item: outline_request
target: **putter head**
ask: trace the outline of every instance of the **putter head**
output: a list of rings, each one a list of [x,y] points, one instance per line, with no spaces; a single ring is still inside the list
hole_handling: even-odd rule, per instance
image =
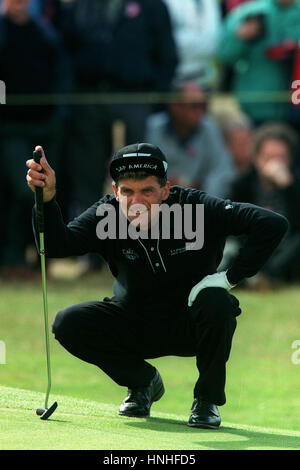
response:
[[[45,411],[40,417],[40,419],[45,420],[47,420],[53,413],[56,409],[58,405],[57,402],[54,402],[49,408],[45,409]]]

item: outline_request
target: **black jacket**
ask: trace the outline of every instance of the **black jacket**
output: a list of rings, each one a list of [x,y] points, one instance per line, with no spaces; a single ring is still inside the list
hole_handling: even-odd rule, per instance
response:
[[[247,234],[247,242],[228,271],[228,280],[234,284],[257,273],[279,243],[287,230],[288,222],[283,216],[250,204],[240,204],[210,196],[202,191],[173,186],[165,203],[171,206],[176,203],[182,207],[186,204],[190,204],[194,207],[198,204],[204,204],[204,244],[200,250],[185,250],[187,238],[175,239],[140,240],[126,239],[112,239],[100,240],[96,233],[97,225],[101,219],[95,212],[100,204],[111,204],[118,212],[119,204],[113,195],[106,195],[82,214],[67,225],[64,222],[58,205],[55,199],[44,205],[45,215],[45,248],[47,256],[57,258],[82,255],[91,252],[100,253],[107,262],[113,275],[116,279],[114,285],[114,294],[117,300],[135,310],[142,306],[143,310],[152,311],[153,315],[157,314],[172,315],[172,308],[186,307],[190,289],[206,275],[215,273],[221,260],[226,236]],[[37,246],[39,241],[36,226],[36,208],[33,210],[33,222]]]

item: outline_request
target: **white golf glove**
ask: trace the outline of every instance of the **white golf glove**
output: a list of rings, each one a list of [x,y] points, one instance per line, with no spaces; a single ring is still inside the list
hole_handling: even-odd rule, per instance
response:
[[[236,286],[231,284],[230,284],[227,278],[226,271],[221,272],[210,275],[205,276],[204,278],[191,289],[188,300],[188,306],[191,307],[197,296],[202,289],[209,287],[218,287],[226,289],[228,291]]]

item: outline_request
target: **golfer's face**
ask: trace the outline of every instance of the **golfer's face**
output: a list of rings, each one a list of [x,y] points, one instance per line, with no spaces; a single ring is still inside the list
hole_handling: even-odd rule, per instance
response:
[[[142,229],[147,229],[152,223],[156,221],[159,213],[159,205],[168,198],[170,185],[168,181],[164,187],[160,186],[155,176],[150,176],[142,180],[125,179],[120,181],[118,188],[113,186],[117,201],[120,203],[122,211],[128,219],[131,222]]]

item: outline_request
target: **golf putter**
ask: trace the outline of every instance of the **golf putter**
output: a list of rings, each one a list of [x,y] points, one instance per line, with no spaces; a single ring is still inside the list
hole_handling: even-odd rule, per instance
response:
[[[37,223],[39,235],[40,249],[41,272],[42,278],[43,303],[45,334],[46,345],[47,367],[47,371],[48,381],[45,400],[45,404],[44,408],[41,407],[37,408],[36,413],[42,420],[47,420],[52,414],[58,406],[57,402],[54,402],[48,409],[48,402],[51,386],[51,377],[50,354],[48,319],[48,306],[47,295],[46,276],[45,257],[44,234],[44,215],[43,192],[42,187],[35,186],[35,200],[37,211]],[[33,152],[33,158],[36,163],[39,163],[43,153],[39,150]]]

